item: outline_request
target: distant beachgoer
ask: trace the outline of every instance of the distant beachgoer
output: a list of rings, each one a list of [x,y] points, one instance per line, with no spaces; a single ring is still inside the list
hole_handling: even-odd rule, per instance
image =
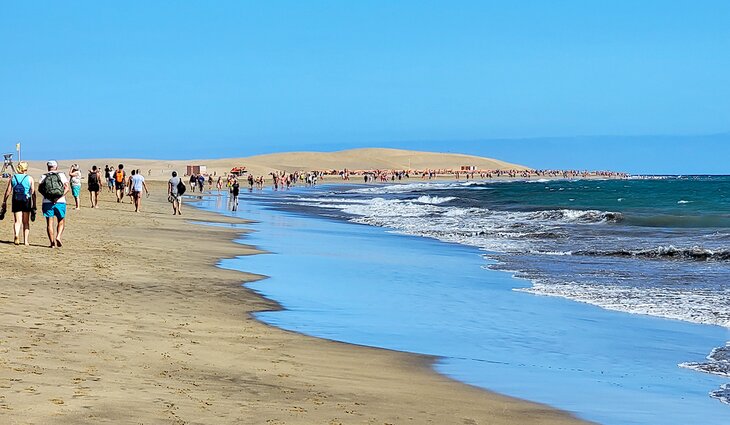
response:
[[[98,208],[98,199],[99,193],[101,189],[101,180],[100,171],[95,164],[91,170],[88,174],[87,182],[87,186],[90,196],[91,208]]]
[[[217,182],[216,185],[218,191],[222,190],[223,183],[222,180],[222,176],[218,176]]]
[[[114,188],[114,181],[113,170],[109,165],[105,165],[105,180],[107,184],[109,192],[113,192]]]
[[[142,200],[142,191],[144,190],[147,196],[149,196],[149,192],[146,186],[145,180],[141,173],[137,172],[136,173],[134,169],[130,178],[130,191],[135,208],[135,212],[139,212],[141,206]]]
[[[40,177],[38,190],[43,196],[42,210],[47,223],[47,232],[51,248],[62,247],[62,235],[65,228],[66,202],[65,195],[70,191],[68,177],[63,173],[58,171],[58,165],[56,161],[48,161],[47,166],[48,172]],[[54,217],[57,221],[54,227]]]
[[[126,174],[124,170],[124,164],[119,164],[117,169],[114,173],[113,177],[114,177],[115,190],[116,194],[117,202],[122,202],[124,195],[126,179]]]
[[[237,199],[239,195],[240,190],[240,186],[238,181],[239,180],[235,179],[234,180],[231,187],[232,198]]]
[[[232,210],[235,211],[237,210],[238,202],[238,198],[240,190],[240,186],[238,180],[234,178],[231,188],[231,196]]]
[[[73,164],[70,169],[69,173],[71,189],[72,195],[75,201],[75,210],[80,209],[79,199],[81,187],[81,173],[77,164]]]
[[[205,176],[204,178],[203,174],[199,174],[201,175],[198,175],[197,182],[199,190],[202,194],[204,192]]]
[[[23,231],[23,244],[29,246],[29,240],[30,220],[35,221],[36,201],[36,195],[34,187],[34,180],[31,176],[27,175],[28,166],[27,162],[20,162],[16,168],[17,173],[9,178],[8,184],[2,205],[3,215],[7,208],[7,199],[12,193],[12,204],[11,208],[14,218],[14,244],[19,246],[21,226]]]
[[[172,203],[173,209],[173,215],[181,215],[182,195],[185,189],[185,186],[181,178],[179,178],[176,171],[172,171],[172,178],[168,182],[168,200]]]
[[[197,177],[195,174],[191,174],[190,179],[189,181],[192,192],[196,192],[195,191],[197,184]]]

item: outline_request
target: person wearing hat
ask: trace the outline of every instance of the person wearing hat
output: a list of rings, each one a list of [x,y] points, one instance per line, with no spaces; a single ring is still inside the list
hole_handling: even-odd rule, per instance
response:
[[[66,204],[65,196],[69,191],[69,181],[66,175],[62,172],[58,172],[58,166],[57,162],[52,160],[47,162],[48,173],[42,175],[39,181],[39,191],[43,196],[42,210],[47,223],[47,232],[49,239],[51,248],[62,247],[62,236],[65,226]],[[54,217],[57,221],[54,227]]]
[[[15,170],[18,172],[9,178],[2,205],[2,211],[6,211],[8,197],[12,196],[11,210],[14,217],[14,244],[19,246],[21,229],[23,230],[23,242],[25,246],[29,245],[29,241],[30,219],[35,219],[36,201],[36,195],[34,187],[34,180],[31,176],[27,175],[28,165],[25,161],[19,163]]]

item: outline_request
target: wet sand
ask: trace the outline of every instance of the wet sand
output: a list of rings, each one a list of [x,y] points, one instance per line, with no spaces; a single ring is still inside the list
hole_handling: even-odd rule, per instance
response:
[[[239,229],[191,224],[189,220],[227,223],[232,219],[186,207],[183,217],[172,217],[163,184],[155,183],[141,213],[135,214],[129,202],[118,204],[105,191],[98,210],[87,209],[69,210],[64,248],[49,250],[42,216],[31,227],[31,247],[13,246],[10,214],[0,224],[0,248],[4,261],[0,311],[0,423],[19,424],[230,424],[566,424],[582,422],[548,407],[498,395],[452,381],[431,370],[432,358],[321,340],[269,327],[250,317],[252,312],[278,308],[240,284],[261,277],[215,267],[220,258],[257,253],[256,249],[231,242],[241,233]]]

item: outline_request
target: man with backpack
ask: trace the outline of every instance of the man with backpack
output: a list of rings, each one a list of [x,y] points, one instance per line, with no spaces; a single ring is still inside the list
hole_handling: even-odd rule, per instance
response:
[[[40,177],[38,190],[43,196],[42,210],[47,222],[47,232],[49,239],[51,248],[62,247],[62,236],[65,226],[66,204],[65,194],[69,192],[69,181],[67,177],[64,173],[58,171],[58,163],[52,160],[47,162],[48,172]],[[54,217],[57,221],[54,227]]]
[[[182,195],[186,192],[186,187],[184,183],[180,177],[178,177],[177,172],[173,170],[172,174],[172,178],[168,182],[168,200],[172,203],[173,209],[173,215],[181,215]]]
[[[114,178],[117,202],[121,202],[123,198],[126,185],[126,174],[124,170],[124,164],[119,164],[117,169],[114,173]]]

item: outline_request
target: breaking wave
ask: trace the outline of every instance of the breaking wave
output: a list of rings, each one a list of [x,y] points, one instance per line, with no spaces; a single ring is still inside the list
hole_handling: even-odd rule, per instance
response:
[[[671,246],[662,246],[651,249],[627,250],[602,251],[598,250],[590,251],[575,251],[572,255],[595,256],[618,257],[635,258],[658,259],[668,259],[698,261],[730,261],[730,250],[722,249],[713,250],[704,248],[697,246],[690,248],[679,248]]]

